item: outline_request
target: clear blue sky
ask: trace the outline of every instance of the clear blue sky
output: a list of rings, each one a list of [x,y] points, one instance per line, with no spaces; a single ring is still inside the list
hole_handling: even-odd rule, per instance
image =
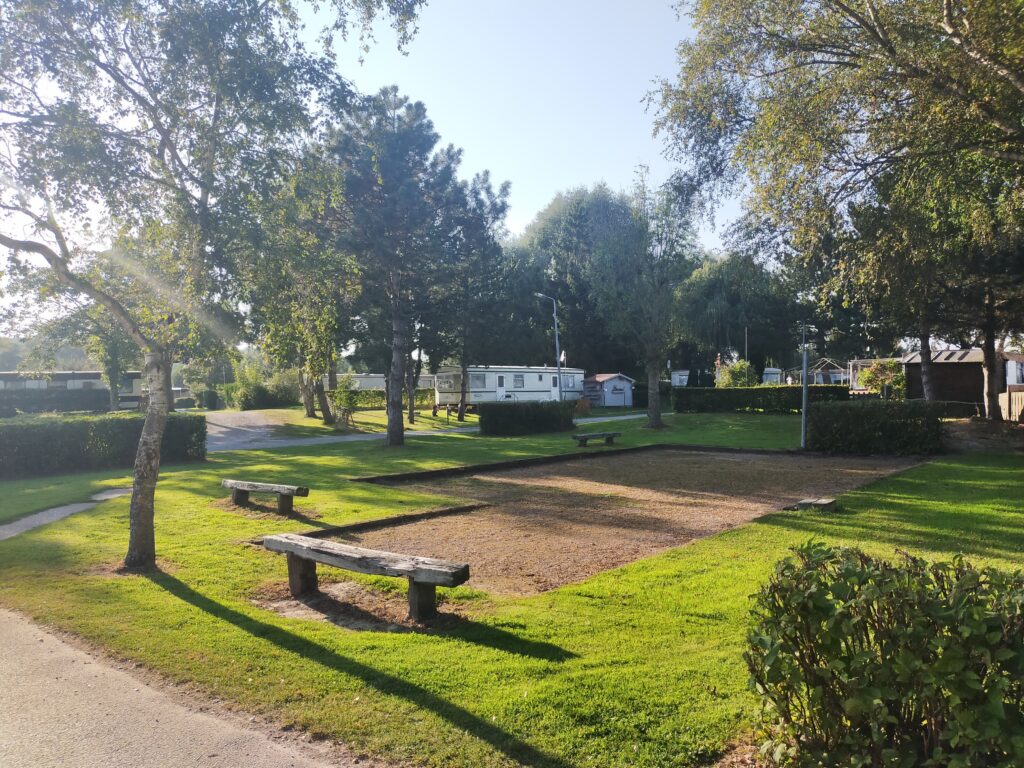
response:
[[[403,53],[397,50],[395,34],[384,25],[376,30],[376,40],[360,65],[357,40],[338,45],[340,71],[363,92],[372,92],[385,85],[397,84],[403,93],[424,103],[443,141],[463,148],[465,176],[487,168],[496,182],[510,180],[512,187],[508,227],[513,234],[520,232],[559,190],[604,181],[614,189],[629,189],[637,164],[649,165],[654,182],[667,177],[673,167],[662,157],[663,141],[652,136],[654,114],[643,102],[657,80],[675,73],[675,44],[692,33],[686,19],[679,19],[667,0],[637,0],[628,3],[605,0],[429,0],[419,19],[419,31]],[[716,233],[704,226],[700,237],[707,246],[718,246],[722,222],[736,211],[733,205],[719,221]]]

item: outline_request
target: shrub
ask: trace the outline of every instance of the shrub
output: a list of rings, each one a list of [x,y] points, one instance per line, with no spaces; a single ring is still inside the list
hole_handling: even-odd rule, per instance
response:
[[[22,416],[0,422],[0,477],[10,478],[132,466],[145,417],[143,413],[122,413],[113,414],[62,416]],[[169,463],[204,459],[206,451],[206,421],[204,415],[171,413],[169,417],[162,444],[162,461]]]
[[[763,385],[752,387],[724,387],[712,388],[678,387],[673,390],[673,404],[676,412],[712,412],[757,411],[768,413],[786,413],[799,412],[802,407],[802,387],[798,385]],[[849,400],[849,389],[843,385],[810,385],[809,390],[809,403]]]
[[[198,405],[208,410],[217,410],[220,404],[220,400],[217,392],[213,389],[207,389],[196,393]]]
[[[384,390],[361,390],[355,389],[350,391],[352,397],[351,401],[353,409],[379,410],[386,408],[386,396]],[[428,408],[434,404],[434,389],[416,389],[415,394],[415,408]],[[330,394],[332,402],[336,402],[336,392],[342,389],[341,383],[343,379],[339,379],[339,385],[338,390],[333,390]],[[403,392],[403,400],[406,400]]]
[[[648,385],[645,383],[636,383],[633,387],[633,406],[636,408],[647,408],[649,402]],[[659,386],[663,407],[668,407],[671,400],[672,387],[670,382],[660,382]]]
[[[808,446],[811,450],[840,454],[930,454],[940,452],[942,448],[941,404],[912,401],[901,402],[877,400],[857,400],[853,402],[812,404],[808,414]]]
[[[0,391],[0,406],[12,408],[25,413],[60,412],[84,411],[99,412],[110,410],[110,392],[105,389],[5,389]]]
[[[276,371],[270,378],[266,386],[272,398],[282,405],[273,407],[285,407],[295,405],[300,402],[300,396],[298,374],[296,370]]]
[[[741,359],[721,369],[715,387],[725,388],[746,387],[754,387],[760,383],[755,367],[748,361]]]
[[[572,429],[574,425],[573,416],[575,401],[551,401],[547,402],[506,402],[477,404],[481,434],[504,436],[563,431]]]
[[[0,405],[0,418],[12,418],[16,416],[18,412],[14,406],[10,405]]]
[[[585,397],[582,397],[576,401],[575,400],[574,414],[580,417],[586,417],[591,413],[592,407],[590,400]]]
[[[183,397],[175,400],[175,408],[183,409],[196,408],[196,400],[191,397]]]
[[[245,382],[226,386],[231,388],[231,405],[239,410],[257,410],[288,407],[296,404],[298,399],[292,399],[286,389],[271,390],[268,386],[258,383]]]
[[[905,555],[894,565],[854,550],[836,549],[813,543],[796,550],[796,557],[779,563],[770,581],[757,595],[746,657],[752,689],[763,698],[764,755],[777,766],[863,768],[871,766],[972,768],[1024,766],[1024,575],[976,569],[958,558],[951,563],[930,564]]]
[[[905,396],[906,388],[906,378],[904,368],[900,360],[877,360],[859,374],[859,382],[862,387],[872,392],[885,396],[889,399],[901,400]]]

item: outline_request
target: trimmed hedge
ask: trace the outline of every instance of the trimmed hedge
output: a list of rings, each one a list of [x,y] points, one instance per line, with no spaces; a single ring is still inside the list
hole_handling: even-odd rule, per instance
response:
[[[0,408],[14,408],[24,413],[61,412],[82,411],[99,412],[108,411],[110,406],[110,395],[107,389],[5,389],[0,391]]]
[[[378,410],[386,408],[386,398],[384,390],[350,390],[351,395],[354,399],[352,407],[357,409]],[[420,408],[432,407],[435,401],[434,389],[416,389],[415,394],[415,407]],[[403,389],[403,401],[407,400]],[[333,393],[331,402],[335,402]]]
[[[871,766],[957,768],[1024,766],[1024,574],[974,568],[959,558],[950,563],[928,563],[904,554],[895,565],[851,549],[836,549],[812,542],[796,550],[796,558],[778,563],[773,576],[756,597],[746,659],[753,691],[762,698],[763,754],[772,766],[862,768]]]
[[[175,408],[185,409],[196,408],[196,400],[191,397],[183,397],[175,400]]]
[[[812,404],[808,414],[808,449],[837,454],[930,454],[941,452],[943,431],[941,420],[945,404],[910,401],[857,400],[852,402]]]
[[[145,417],[143,413],[117,413],[113,414],[54,417],[38,416],[24,416],[0,421],[0,478],[16,478],[109,468],[132,467]],[[204,415],[170,413],[162,444],[162,463],[168,463],[203,460],[206,454],[206,420]]]
[[[674,387],[673,405],[676,412],[713,412],[758,411],[766,413],[795,413],[802,409],[802,387],[798,385],[762,385],[751,387],[736,387],[714,388]],[[810,385],[809,390],[809,403],[850,400],[849,388],[844,385]]]
[[[649,403],[649,388],[647,384],[638,382],[633,385],[633,408],[647,408]],[[659,388],[661,399],[662,407],[668,407],[670,403],[672,394],[672,388],[670,382],[661,382]]]
[[[574,426],[575,401],[569,401],[480,403],[476,405],[481,433],[487,435],[506,436],[571,430]]]

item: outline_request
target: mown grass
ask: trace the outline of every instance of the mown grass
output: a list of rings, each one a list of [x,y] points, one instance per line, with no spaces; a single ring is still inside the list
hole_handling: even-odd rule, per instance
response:
[[[332,425],[326,425],[318,418],[308,418],[301,407],[262,411],[270,418],[277,422],[273,429],[274,436],[283,438],[304,437],[316,437],[340,434]],[[449,418],[443,411],[436,416],[432,415],[431,408],[417,409],[416,422],[411,425],[406,418],[405,425],[407,430],[426,431],[452,429],[477,426],[478,420],[475,414],[467,414],[465,421],[459,423],[454,414]],[[386,432],[387,424],[387,415],[384,409],[356,410],[353,419],[356,432],[381,433]]]
[[[0,544],[0,603],[85,637],[120,656],[139,661],[174,680],[189,681],[246,709],[374,753],[433,766],[693,766],[708,762],[748,726],[754,711],[741,656],[750,596],[787,549],[813,537],[890,556],[898,546],[935,559],[963,551],[977,562],[1008,568],[1021,565],[1024,542],[1018,491],[1024,456],[945,458],[843,496],[839,514],[783,513],[536,597],[496,599],[455,589],[446,598],[464,601],[470,618],[439,631],[407,633],[345,630],[324,622],[286,618],[256,606],[252,596],[285,579],[285,561],[246,543],[256,536],[435,506],[439,500],[394,488],[338,482],[353,475],[567,450],[565,435],[497,440],[464,434],[414,439],[405,449],[389,451],[375,444],[216,454],[206,465],[170,469],[160,483],[157,543],[163,570],[151,576],[123,576],[111,572],[124,551],[128,499],[122,499]],[[315,508],[320,518],[288,521],[242,515],[217,506],[224,493],[216,483],[225,475],[305,480],[314,490],[298,511]],[[795,420],[759,416],[677,417],[672,430],[652,437],[718,444],[792,445]],[[625,445],[653,439],[645,430],[625,428]]]

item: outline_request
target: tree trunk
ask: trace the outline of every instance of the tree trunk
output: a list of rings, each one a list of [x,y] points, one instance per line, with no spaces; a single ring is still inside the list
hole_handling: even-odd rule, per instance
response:
[[[329,425],[333,425],[336,420],[334,412],[324,386],[322,376],[318,376],[316,382],[313,386],[313,390],[320,410],[323,423]]]
[[[328,370],[328,390],[335,391],[338,385],[338,368],[337,364],[336,353],[332,351],[330,355]]]
[[[923,333],[919,336],[921,368],[920,366],[923,394],[925,401],[934,401],[936,398],[934,374],[933,364],[930,347],[930,333]]]
[[[996,346],[996,337],[998,330],[994,304],[994,297],[990,289],[986,294],[985,313],[985,318],[983,326],[984,380],[986,416],[989,421],[1003,421],[999,400],[1002,381],[1004,375],[1001,357],[998,353]]]
[[[127,569],[153,569],[156,563],[154,521],[154,496],[160,469],[161,445],[168,416],[169,401],[171,397],[169,371],[171,366],[169,354],[164,350],[146,352],[145,358],[145,374],[149,387],[149,404],[138,446],[134,468],[134,477],[129,516],[129,542],[124,564]]]
[[[120,410],[119,385],[108,384],[109,390],[109,407],[111,412],[117,412]]]
[[[660,359],[647,361],[648,396],[648,404],[647,409],[648,419],[647,428],[660,429],[665,427],[661,415],[660,380],[661,364]]]
[[[396,295],[391,300],[392,340],[392,353],[391,366],[388,372],[387,401],[387,446],[404,446],[404,419],[402,397],[404,386],[404,380],[406,353],[405,325],[403,321],[400,302]]]
[[[313,390],[307,378],[303,368],[298,368],[298,381],[300,394],[306,417],[315,419],[316,415]]]

